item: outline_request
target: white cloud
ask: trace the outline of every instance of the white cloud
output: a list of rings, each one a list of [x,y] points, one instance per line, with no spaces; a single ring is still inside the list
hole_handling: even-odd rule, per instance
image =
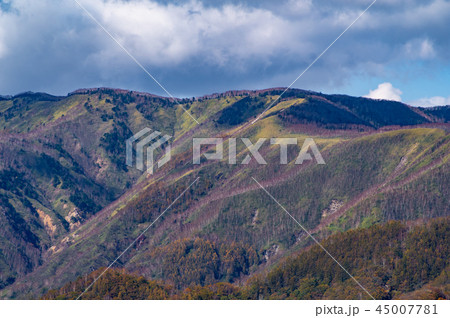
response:
[[[413,106],[429,107],[450,105],[450,96],[446,98],[445,97],[437,96],[433,96],[435,97],[423,98],[419,99],[415,101],[410,102],[409,104]]]
[[[365,97],[373,99],[380,99],[398,101],[400,102],[401,100],[402,91],[394,87],[391,83],[387,82],[378,85],[377,89],[373,90],[370,90],[369,94],[363,97]]]
[[[310,12],[313,7],[313,5],[312,0],[289,0],[285,3],[284,8],[285,11],[293,15],[302,15],[310,13]]]
[[[431,59],[435,57],[436,53],[432,42],[428,39],[416,39],[409,41],[405,46],[405,48],[406,56],[412,59]]]
[[[191,1],[179,5],[171,4],[166,5],[151,1],[108,1],[104,2],[96,0],[89,3],[88,7],[106,28],[112,31],[131,52],[145,62],[158,66],[177,65],[191,59],[201,56],[204,62],[214,65],[240,66],[250,59],[256,58],[264,61],[283,48],[292,48],[296,46],[294,39],[295,35],[289,31],[290,24],[268,10],[231,5],[227,5],[218,8],[212,7],[205,7],[201,2]]]

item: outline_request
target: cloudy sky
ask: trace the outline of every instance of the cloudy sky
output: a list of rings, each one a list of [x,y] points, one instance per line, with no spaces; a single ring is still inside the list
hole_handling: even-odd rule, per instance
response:
[[[101,0],[76,0],[174,96],[196,96],[233,89],[252,89],[287,86],[370,5],[373,0],[308,0],[248,1],[226,0],[209,1]],[[412,104],[425,106],[450,104],[450,39],[448,34],[450,23],[450,0],[378,0],[292,87],[331,93],[339,93],[397,100]],[[0,95],[12,95],[26,91],[40,91],[62,95],[79,88],[106,86],[145,91],[161,95],[167,95],[77,4],[75,0],[0,0]]]

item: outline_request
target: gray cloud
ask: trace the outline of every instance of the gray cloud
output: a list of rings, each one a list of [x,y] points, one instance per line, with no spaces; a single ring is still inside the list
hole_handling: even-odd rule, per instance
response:
[[[146,0],[132,1],[80,0],[105,27],[175,95],[192,95],[241,88],[261,88],[271,86],[286,86],[364,10],[371,1],[353,0],[314,1],[310,0],[260,1],[180,1],[162,2]],[[73,1],[40,0],[12,0],[0,6],[0,94],[12,94],[28,90],[64,94],[79,87],[112,86],[163,93],[97,25],[91,21]],[[448,65],[450,60],[447,30],[450,17],[450,2],[442,0],[378,0],[375,6],[362,17],[298,83],[297,87],[322,90],[343,85],[354,75],[382,76],[388,72],[395,75],[392,64],[436,60]]]

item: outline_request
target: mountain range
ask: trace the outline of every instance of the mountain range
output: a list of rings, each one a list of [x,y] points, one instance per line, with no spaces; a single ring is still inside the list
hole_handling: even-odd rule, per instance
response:
[[[450,106],[418,108],[397,102],[339,95],[329,95],[305,90],[277,88],[254,91],[234,91],[193,98],[173,99],[146,93],[107,88],[80,89],[63,97],[40,93],[25,93],[0,99],[0,297],[7,299],[76,299],[87,288],[84,298],[105,299],[291,299],[420,298],[433,299],[450,297],[449,237],[450,195],[449,159],[450,155]],[[126,140],[145,128],[171,136],[171,160],[150,175],[126,165]],[[202,160],[200,165],[193,164],[192,139],[196,138],[237,138],[237,164],[229,164],[228,160]],[[280,148],[267,142],[258,149],[268,164],[260,165],[253,159],[247,164],[241,164],[249,153],[241,139],[278,138],[297,138],[298,144],[288,145],[287,164],[280,164]],[[308,138],[313,139],[325,161],[323,166],[312,160],[294,164],[303,142]],[[115,260],[114,265],[97,282],[93,280]],[[336,258],[336,263],[316,242]],[[230,145],[224,141],[225,154]],[[367,290],[358,285],[349,273]]]

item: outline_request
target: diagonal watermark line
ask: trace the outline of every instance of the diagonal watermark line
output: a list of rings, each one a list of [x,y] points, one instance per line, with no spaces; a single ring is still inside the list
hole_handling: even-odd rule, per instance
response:
[[[340,38],[366,13],[375,3],[378,0],[374,0],[349,26],[323,51],[291,84],[272,102],[269,105],[256,119],[251,122],[252,125],[262,117],[286,92],[289,89],[315,64]]]
[[[86,293],[96,282],[101,277],[105,274],[105,272],[109,270],[132,246],[144,235],[151,226],[157,222],[159,218],[165,214],[172,206],[180,198],[201,178],[197,177],[172,203],[146,228],[144,230],[119,256],[89,285],[75,300],[79,300],[82,295]]]
[[[328,251],[317,239],[313,237],[311,233],[294,218],[265,188],[253,177],[251,178],[258,184],[260,188],[264,190],[268,196],[290,216],[307,234],[325,253],[329,256],[347,273],[363,290],[374,300],[376,299],[369,293],[369,291],[365,288],[344,268]]]
[[[114,41],[143,71],[170,97],[192,118],[199,126],[199,123],[187,110],[184,106],[180,104],[176,98],[153,76],[127,49],[100,23],[78,0],[74,0],[77,4],[95,23]]]

